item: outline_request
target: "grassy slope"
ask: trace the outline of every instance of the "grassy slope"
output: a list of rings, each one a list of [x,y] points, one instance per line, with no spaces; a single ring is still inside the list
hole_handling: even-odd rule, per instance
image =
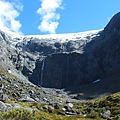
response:
[[[112,111],[111,112],[111,116],[113,120],[120,120],[120,92],[101,98],[100,98],[93,100],[87,101],[85,102],[73,103],[74,105],[74,109],[78,112],[84,114],[85,116],[80,115],[78,116],[71,116],[71,117],[58,114],[61,112],[56,110],[52,110],[50,114],[49,111],[43,111],[45,110],[39,111],[42,106],[43,106],[42,104],[34,103],[18,103],[25,107],[31,107],[38,108],[32,112],[32,113],[26,110],[21,110],[15,109],[7,112],[1,113],[0,114],[0,120],[17,120],[15,119],[22,120],[93,120],[91,119],[99,120],[103,120],[102,115],[102,114],[108,110]]]
[[[120,120],[120,92],[108,96],[106,97],[102,97],[97,99],[84,102],[74,103],[74,110],[78,112],[83,114],[78,116],[73,116],[69,117],[69,116],[60,115],[60,111],[61,112],[63,111],[55,110],[51,111],[51,113],[49,113],[49,111],[40,110],[43,105],[36,103],[18,103],[24,107],[29,107],[34,108],[32,107],[38,108],[32,112],[32,113],[26,110],[18,109],[14,109],[10,111],[6,112],[0,113],[0,120],[17,120],[15,119],[22,120],[90,120],[94,117],[95,120],[102,120],[102,114],[108,110],[112,111],[111,112],[111,116],[113,119],[114,120]],[[119,91],[120,87],[120,75],[115,75],[105,79],[107,80],[103,80],[100,82],[93,84],[89,84],[85,86],[83,86],[79,88],[82,92],[83,89],[83,91],[86,96],[89,95],[97,95],[105,93],[107,90],[109,94]],[[10,75],[12,74],[7,73],[7,76],[12,79],[17,79],[15,77]],[[2,70],[3,71],[0,71],[1,74],[6,74],[6,72]],[[13,104],[14,104],[14,102],[10,103]],[[76,90],[73,92],[77,92]],[[94,94],[91,94],[92,93]]]

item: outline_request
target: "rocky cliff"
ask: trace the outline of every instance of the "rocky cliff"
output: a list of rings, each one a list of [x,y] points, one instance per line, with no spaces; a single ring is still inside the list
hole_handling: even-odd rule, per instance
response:
[[[78,33],[58,35],[50,35],[42,36],[44,35],[38,36],[16,36],[12,34],[14,33],[8,33],[10,34],[1,31],[1,35],[4,36],[3,39],[3,41],[7,44],[5,45],[11,46],[12,51],[11,51],[8,59],[9,59],[15,68],[15,69],[19,71],[29,80],[33,83],[37,85],[44,86],[44,75],[45,75],[43,70],[46,62],[46,57],[59,54],[61,55],[61,53],[66,54],[66,53],[69,54],[73,52],[76,53],[80,54],[83,53],[83,49],[85,45],[93,39],[98,36],[100,31],[99,30],[97,31],[90,31]],[[57,84],[61,89],[61,81],[60,79],[59,83],[54,83]],[[55,63],[51,64],[50,65],[53,69],[54,64]],[[46,87],[57,87],[52,85],[48,86]],[[64,77],[61,78],[67,77],[65,76],[69,74],[64,74]],[[64,62],[64,61],[65,60],[61,61]],[[63,86],[66,87],[66,85]],[[12,52],[15,51],[17,52]]]
[[[17,119],[27,119],[31,120],[36,119],[64,119],[68,120],[73,119],[75,120],[80,119],[86,119],[84,120],[93,119],[100,119],[119,120],[120,118],[120,62],[120,13],[117,13],[103,30],[93,31],[78,33],[58,35],[49,35],[45,36],[43,35],[21,36],[16,34],[9,31],[4,31],[0,30],[0,120]],[[95,99],[93,98],[98,98],[92,101],[89,99]],[[113,93],[117,94],[109,95]]]
[[[96,80],[106,78],[120,73],[120,47],[120,13],[117,13],[111,20],[108,24],[100,34],[100,35],[96,37],[79,49],[77,53],[73,51],[74,52],[69,51],[69,53],[62,53],[62,52],[49,55],[42,61],[37,60],[39,61],[36,62],[36,66],[30,79],[33,82],[35,82],[34,79],[38,81],[41,86],[48,87],[63,88],[71,86],[81,85],[91,83]],[[120,82],[119,80],[118,83]]]
[[[119,60],[120,52],[120,28],[119,24],[120,18],[120,13],[115,15],[104,29],[99,31],[91,31],[79,33],[60,35],[49,35],[43,36],[45,35],[38,36],[32,35],[34,36],[16,36],[11,33],[7,33],[0,30],[1,50],[1,68],[5,68],[7,70],[11,70],[13,75],[19,76],[23,76],[26,82],[28,78],[28,80],[37,85],[43,86],[45,87],[64,88],[72,86],[78,86],[94,82],[94,81],[99,79],[102,80],[105,78],[119,74],[120,70],[120,64]],[[22,78],[23,77],[17,77]]]

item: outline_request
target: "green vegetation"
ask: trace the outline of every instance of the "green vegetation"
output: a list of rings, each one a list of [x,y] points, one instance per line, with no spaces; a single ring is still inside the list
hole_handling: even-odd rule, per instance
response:
[[[80,114],[76,114],[76,116],[65,116],[65,111],[62,109],[53,109],[48,105],[47,104],[48,108],[47,109],[43,109],[43,108],[46,104],[33,103],[23,102],[17,101],[17,99],[13,99],[16,101],[12,101],[10,100],[5,102],[15,105],[16,103],[22,106],[24,108],[17,109],[13,109],[9,111],[4,112],[0,112],[0,120],[94,120],[104,120],[103,118],[103,114],[107,111],[109,110],[111,114],[110,113],[110,118],[112,118],[112,120],[120,120],[120,92],[115,94],[113,94],[105,97],[97,98],[99,99],[90,100],[83,102],[79,102],[73,103],[73,107],[72,110]],[[0,74],[6,75],[9,78],[13,80],[16,80],[16,78],[11,74],[4,70],[0,69]],[[22,89],[23,92],[29,89],[35,91],[37,90],[33,87],[29,86],[18,86],[18,89]],[[9,95],[11,99],[13,95],[14,94],[16,89],[12,86],[12,85],[8,87],[10,91]],[[56,97],[57,100],[61,101],[61,100],[65,102],[66,100],[66,98]],[[8,82],[9,81],[1,81],[1,83],[5,86],[7,86]],[[63,107],[66,106],[66,104],[62,104],[58,106],[61,108],[65,108]],[[89,99],[93,99],[95,97],[91,95]]]
[[[1,113],[0,114],[0,119],[3,120],[93,120],[89,118],[78,118],[74,116],[68,117],[69,116],[64,116],[60,115],[52,114],[44,112],[38,112],[37,110],[32,112],[31,114],[31,112],[27,110],[14,109],[7,112]],[[101,119],[95,119],[98,120],[103,120]]]
[[[102,118],[103,113],[105,113],[108,109],[111,113],[111,118],[114,120],[120,120],[120,92],[115,94],[107,96],[106,97],[97,99],[84,102],[76,103],[75,102],[74,108],[78,111],[83,113],[87,115],[85,116],[91,118],[94,117],[95,119],[97,118]]]
[[[15,119],[22,120],[93,120],[91,119],[100,120],[105,120],[103,119],[103,115],[108,109],[111,113],[110,118],[111,116],[112,120],[120,120],[120,92],[118,93],[104,97],[105,98],[100,98],[93,100],[91,100],[83,102],[73,103],[74,105],[75,106],[71,109],[74,109],[76,112],[81,113],[77,116],[65,116],[64,113],[65,112],[60,109],[51,109],[48,105],[48,109],[40,109],[46,104],[33,103],[17,102],[17,103],[21,105],[22,107],[27,108],[32,108],[33,111],[31,112],[28,110],[14,109],[10,111],[2,113],[0,113],[0,119],[5,120],[3,119],[12,120],[17,120]],[[12,101],[7,101],[8,103],[15,104],[16,102]],[[61,107],[64,107],[64,105],[61,105]]]
[[[4,69],[0,69],[0,74],[6,75],[7,77],[11,79],[16,80],[16,77],[9,73],[5,70]]]
[[[14,110],[7,111],[9,112],[0,113],[0,119],[3,120],[31,120],[32,118],[31,119],[32,116],[30,112],[26,110],[12,109]]]

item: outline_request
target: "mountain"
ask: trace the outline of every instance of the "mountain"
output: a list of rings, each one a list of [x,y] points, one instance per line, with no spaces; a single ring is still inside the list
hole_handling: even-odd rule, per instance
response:
[[[50,55],[58,53],[66,53],[68,54],[74,52],[81,53],[84,46],[93,39],[97,36],[99,36],[99,34],[100,30],[93,30],[95,31],[90,31],[78,33],[65,34],[41,35],[37,35],[23,36],[17,35],[14,33],[6,31],[1,31],[1,39],[13,50],[10,55],[9,58],[13,63],[18,71],[21,71],[23,74],[25,76],[33,83],[37,85],[39,85],[43,86],[39,83],[41,82],[40,78],[42,73],[40,73],[38,69],[37,74],[37,75],[32,74],[36,71],[37,65],[37,61],[44,61],[43,59]],[[36,75],[38,77],[35,79]],[[17,52],[12,52],[15,51]]]
[[[68,41],[68,42],[64,50],[66,52],[60,51],[57,52],[59,53],[54,53],[55,52],[52,48],[53,52],[54,54],[49,55],[42,60],[43,61],[39,60],[36,62],[36,66],[32,74],[29,79],[34,83],[36,84],[40,84],[41,86],[48,87],[61,88],[65,88],[73,86],[79,86],[92,83],[97,80],[99,80],[102,86],[102,84],[109,78],[112,84],[111,78],[112,79],[118,83],[118,87],[110,89],[109,85],[104,91],[108,91],[108,92],[114,91],[114,92],[119,90],[119,85],[120,81],[118,79],[120,75],[119,74],[120,70],[119,53],[120,50],[119,45],[120,44],[119,39],[120,35],[119,30],[120,30],[119,23],[120,19],[119,15],[120,13],[119,13],[115,15],[104,29],[105,30],[101,31],[87,43],[85,40],[83,44],[83,39],[78,40],[74,42],[75,41]],[[81,42],[79,43],[83,45],[78,45],[78,43],[76,42]],[[89,36],[85,37],[89,39]],[[70,48],[73,46],[74,46],[71,50]],[[80,46],[78,47],[74,47],[76,46]],[[70,47],[66,47],[69,46],[70,44]],[[109,89],[107,90],[108,87],[109,87]],[[68,48],[67,50],[65,49]],[[51,52],[50,50],[48,49]]]
[[[32,35],[26,36],[18,35],[14,33],[6,31],[0,31],[1,48],[1,68],[3,68],[7,71],[8,70],[12,71],[11,73],[23,81],[29,82],[29,81],[36,85],[51,88],[67,88],[76,86],[80,86],[94,83],[94,81],[99,81],[99,83],[105,82],[107,79],[115,76],[115,81],[119,82],[118,78],[120,70],[119,53],[119,38],[120,34],[119,32],[120,26],[119,28],[120,13],[117,13],[103,30],[97,30],[77,33],[65,34],[41,35]],[[110,90],[113,91],[115,90]]]
[[[56,119],[73,119],[78,120],[83,119],[87,120],[90,118],[101,120],[105,119],[112,120],[120,120],[120,112],[119,108],[120,98],[120,93],[115,93],[120,91],[120,12],[114,16],[103,30],[98,30],[76,33],[64,34],[42,35],[31,35],[27,36],[19,35],[10,31],[0,30],[0,95],[0,119],[27,119],[31,120],[40,119],[45,119],[49,120]],[[87,101],[85,100],[96,99],[91,101]],[[117,94],[109,95],[113,93]]]

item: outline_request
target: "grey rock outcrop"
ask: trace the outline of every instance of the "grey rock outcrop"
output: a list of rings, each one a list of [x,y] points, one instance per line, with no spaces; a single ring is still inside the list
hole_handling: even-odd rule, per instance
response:
[[[36,66],[31,77],[30,76],[30,81],[32,81],[35,76],[35,80],[39,82],[41,86],[48,87],[63,88],[71,86],[77,86],[90,83],[98,79],[107,78],[105,77],[113,76],[120,73],[120,47],[120,25],[119,27],[120,19],[120,13],[117,13],[111,20],[105,28],[100,34],[101,35],[95,38],[84,46],[82,52],[80,53],[73,52],[71,53],[58,53],[47,56],[43,61],[37,61]]]
[[[0,48],[1,56],[0,54],[1,63],[1,67],[6,69],[10,69],[14,75],[24,81],[28,80],[34,84],[46,87],[63,88],[74,86],[79,86],[85,84],[91,83],[96,80],[105,78],[111,76],[113,76],[120,73],[120,61],[119,63],[120,55],[120,28],[119,22],[120,20],[120,13],[115,15],[104,29],[103,31],[91,33],[90,32],[86,34],[80,33],[72,35],[68,34],[67,37],[58,35],[59,36],[32,36],[20,37],[15,37],[8,35],[3,32],[0,32],[1,47]],[[9,46],[13,45],[14,48]],[[23,76],[24,80],[20,77]],[[12,41],[14,41],[12,45]]]
[[[38,80],[41,86],[47,87],[64,88],[71,86],[75,86],[83,84],[86,84],[92,81],[93,80],[97,79],[99,73],[100,76],[102,73],[101,69],[100,69],[98,64],[96,60],[86,55],[82,54],[75,53],[67,54],[59,53],[57,54],[52,54],[52,55],[45,58],[44,63],[44,68],[42,68],[43,66],[43,62],[39,63],[39,61],[38,60],[37,66],[39,66],[36,71],[36,69],[35,69],[31,77],[35,78],[37,81],[37,77],[40,78]],[[39,71],[39,75],[37,76],[37,75],[38,69]],[[36,77],[33,75],[36,74]],[[30,79],[31,80],[33,78],[30,78]],[[98,74],[96,73],[99,72]]]
[[[0,30],[1,49],[0,47],[1,56],[0,54],[1,64],[0,62],[1,68],[4,68],[7,72],[7,70],[11,71],[11,75],[12,74],[23,81],[29,82],[28,80],[37,85],[41,85],[40,80],[43,76],[38,69],[36,71],[36,68],[39,68],[39,64],[38,61],[43,62],[46,57],[53,54],[60,53],[69,53],[74,52],[81,53],[83,52],[83,48],[87,42],[88,42],[95,38],[99,33],[99,31],[95,31],[92,33],[93,32],[81,33],[71,34],[61,35],[55,36],[57,35],[49,36],[50,35],[43,37],[45,36],[32,36],[34,37],[26,36],[27,37],[21,36],[17,36],[10,32],[11,33],[9,33],[1,31]],[[34,77],[34,73],[36,74]]]
[[[23,50],[21,51],[26,51],[35,55],[38,55],[47,56],[51,54],[66,52],[79,52],[77,53],[81,52],[86,43],[90,41],[94,38],[99,35],[99,31],[92,31],[94,32],[83,33],[69,34],[63,35],[65,34],[61,35],[63,34],[56,36],[57,35],[49,36],[51,35],[41,36],[42,37],[38,36],[24,37],[22,42],[18,42],[16,45],[16,48]]]

